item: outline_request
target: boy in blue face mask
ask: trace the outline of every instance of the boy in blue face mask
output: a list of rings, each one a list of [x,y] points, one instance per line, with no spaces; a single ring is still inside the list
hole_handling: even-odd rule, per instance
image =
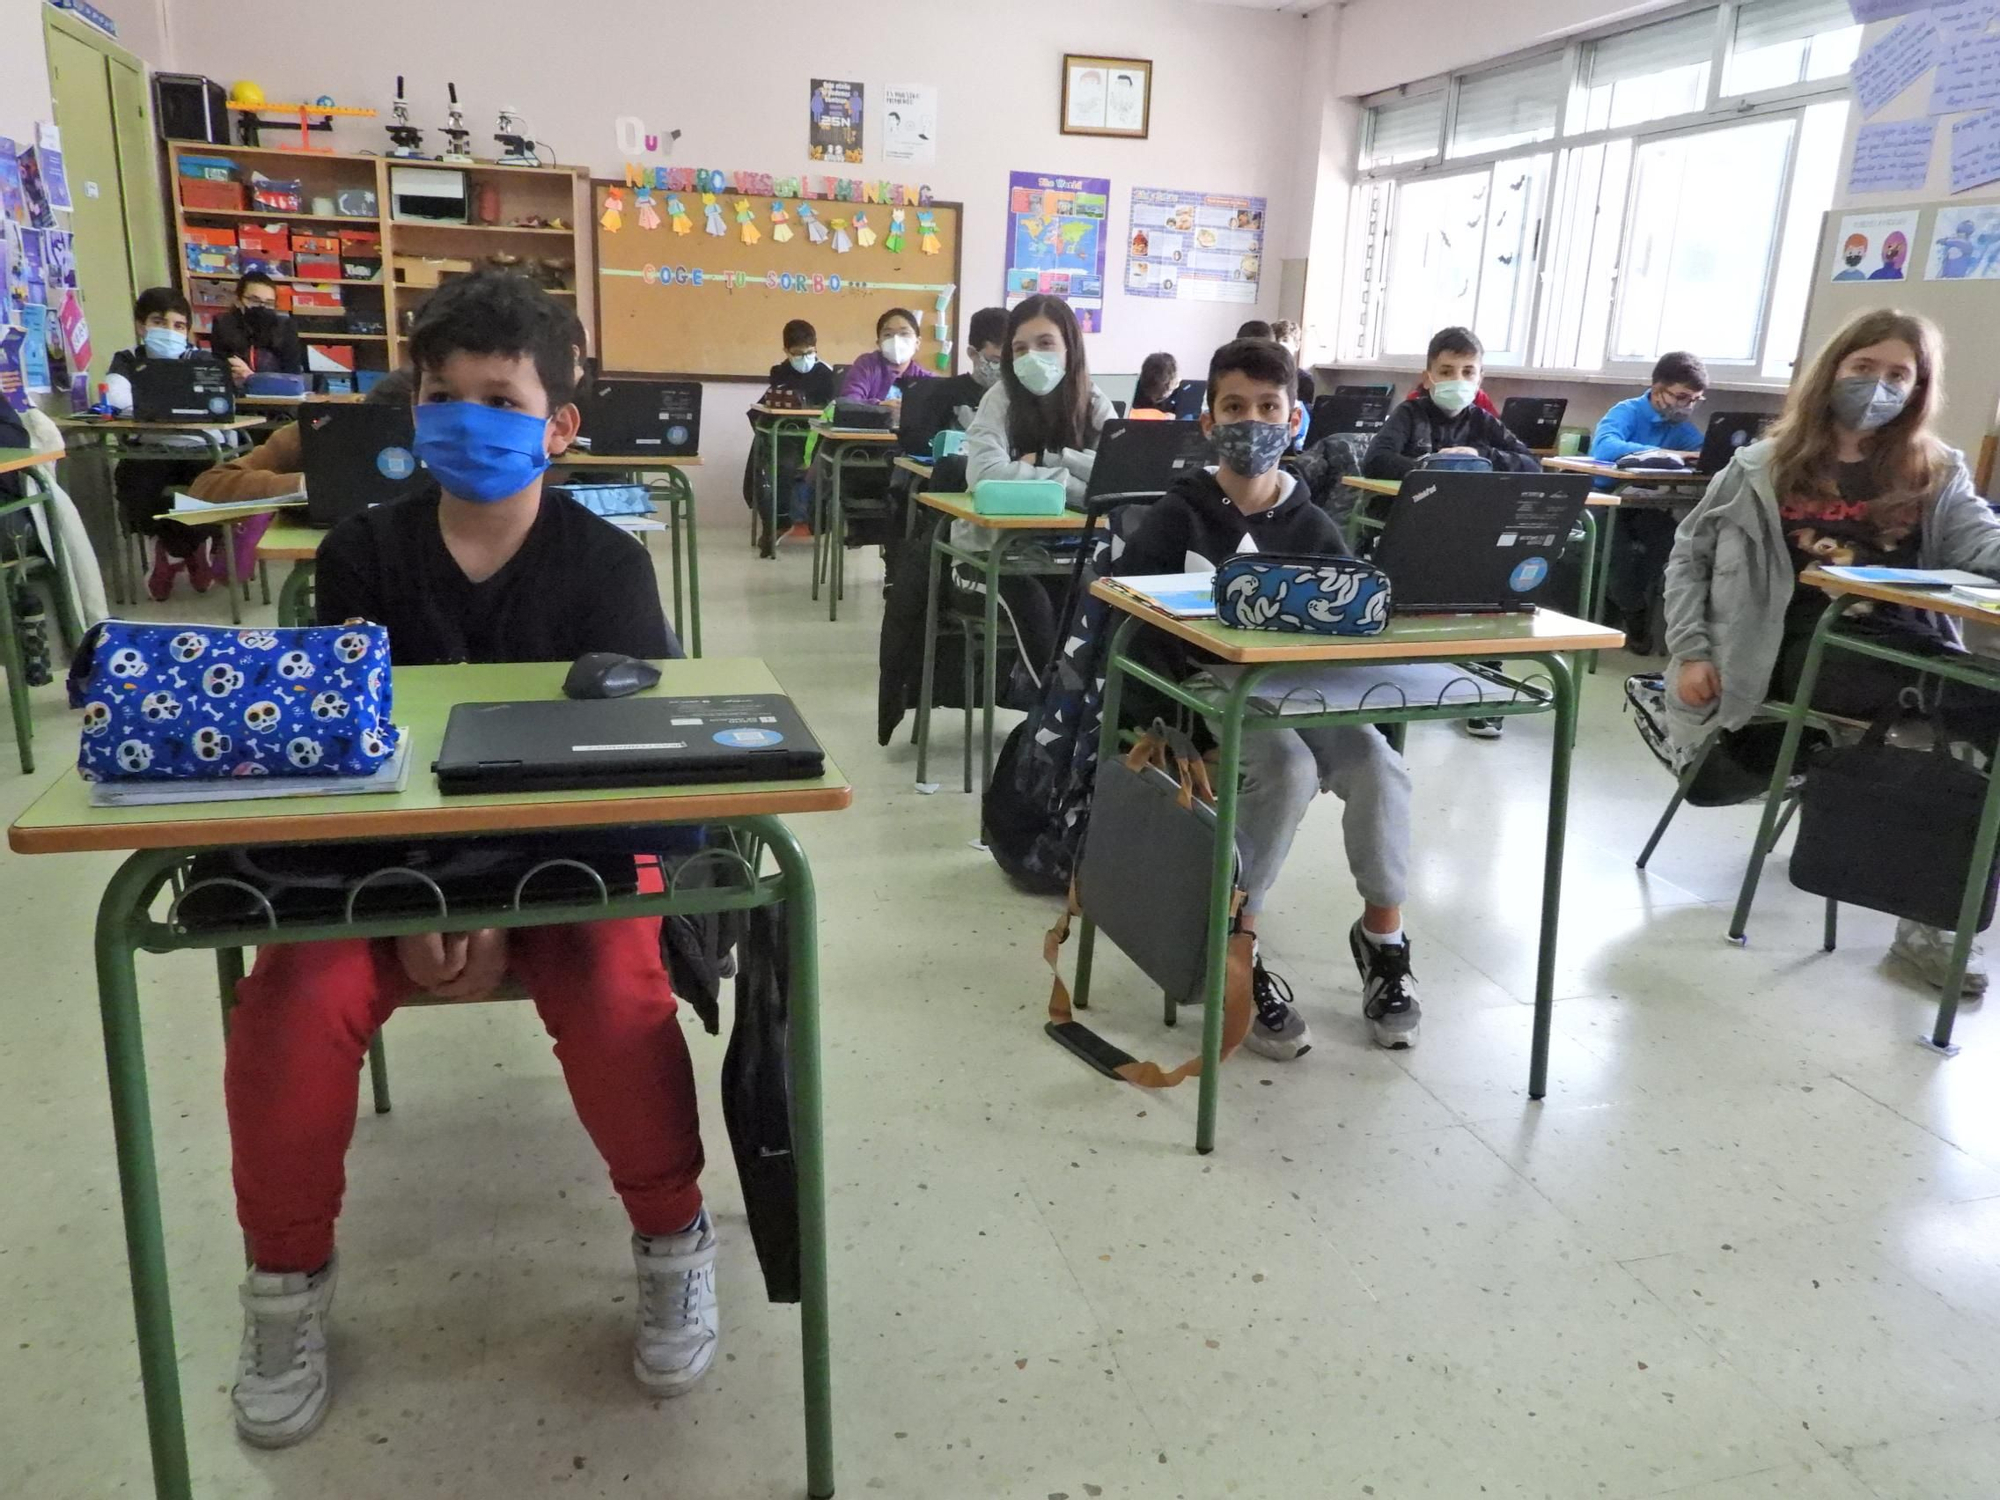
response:
[[[1695,420],[1709,382],[1703,361],[1691,353],[1678,351],[1662,355],[1654,367],[1649,391],[1613,405],[1600,420],[1594,432],[1590,456],[1601,463],[1616,464],[1630,456],[1662,450],[1685,453],[1701,448],[1704,435]],[[1671,510],[1628,503],[1620,512],[1607,581],[1607,601],[1617,613],[1610,618],[1627,634],[1627,649],[1638,655],[1654,655],[1653,605],[1660,599],[1665,566],[1672,551],[1677,517]],[[1614,481],[1600,480],[1598,489],[1616,488]]]
[[[1252,933],[1305,814],[1319,790],[1340,796],[1347,858],[1363,901],[1363,914],[1349,931],[1350,948],[1361,977],[1364,1015],[1378,1046],[1408,1049],[1418,1037],[1420,1012],[1402,920],[1409,850],[1409,777],[1402,760],[1372,726],[1260,731],[1244,736],[1237,836],[1246,898],[1241,924]],[[1121,576],[1206,571],[1239,552],[1349,556],[1338,526],[1279,463],[1299,425],[1295,366],[1287,351],[1269,339],[1241,338],[1219,349],[1210,363],[1203,427],[1214,445],[1218,465],[1184,473],[1144,515],[1115,566]],[[1310,1049],[1310,1032],[1284,981],[1269,971],[1259,950],[1252,966],[1257,1015],[1244,1045],[1276,1060],[1292,1060]],[[1160,639],[1148,644],[1163,674],[1184,675],[1191,664],[1176,645]]]
[[[718,1326],[713,1275],[716,1239],[699,1190],[702,1157],[690,1060],[660,956],[659,920],[629,919],[547,928],[265,946],[239,991],[226,1046],[225,1084],[238,1212],[253,1262],[241,1291],[246,1326],[232,1398],[239,1434],[254,1446],[286,1447],[312,1432],[327,1411],[330,1387],[325,1327],[335,1282],[334,1229],[366,1040],[401,1002],[420,992],[460,1000],[483,998],[511,971],[523,981],[553,1037],[570,1093],[631,1220],[639,1289],[632,1371],[652,1396],[677,1396],[697,1383],[715,1356]],[[682,654],[664,622],[651,561],[643,545],[569,499],[543,492],[545,468],[577,432],[575,323],[567,310],[521,276],[487,272],[452,281],[426,301],[409,343],[417,377],[416,448],[438,487],[356,515],[329,532],[319,550],[315,608],[322,624],[363,617],[387,626],[394,664],[567,661],[590,650],[659,659]]]

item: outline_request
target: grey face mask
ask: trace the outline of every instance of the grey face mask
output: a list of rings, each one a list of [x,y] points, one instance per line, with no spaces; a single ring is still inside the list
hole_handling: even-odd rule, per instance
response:
[[[1211,436],[1220,464],[1233,472],[1248,478],[1261,476],[1277,465],[1292,437],[1289,424],[1242,420],[1213,426]]]
[[[1912,393],[1911,389],[1892,386],[1871,376],[1862,375],[1835,380],[1829,400],[1830,411],[1837,423],[1853,431],[1867,432],[1876,430],[1895,420],[1905,409]]]

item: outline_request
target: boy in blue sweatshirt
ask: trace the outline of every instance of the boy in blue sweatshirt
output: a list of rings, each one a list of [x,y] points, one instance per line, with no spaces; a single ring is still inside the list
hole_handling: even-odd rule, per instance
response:
[[[1709,377],[1701,360],[1692,353],[1678,351],[1665,354],[1656,362],[1649,391],[1614,405],[1599,422],[1594,434],[1590,457],[1612,465],[1629,455],[1657,450],[1691,451],[1701,448],[1704,433],[1691,419],[1705,397]],[[1674,544],[1675,516],[1665,509],[1622,508],[1607,581],[1607,596],[1634,654],[1653,655],[1652,606],[1662,588],[1665,566]],[[1612,481],[1599,481],[1599,488],[1611,489]]]

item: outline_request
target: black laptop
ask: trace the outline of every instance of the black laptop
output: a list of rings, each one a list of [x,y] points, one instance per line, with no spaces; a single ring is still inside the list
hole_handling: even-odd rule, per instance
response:
[[[306,519],[311,526],[329,527],[372,506],[398,500],[424,489],[430,476],[415,456],[413,415],[410,407],[394,404],[308,404],[301,408],[299,431],[307,500]]]
[[[624,698],[457,704],[452,710],[434,769],[441,793],[460,794],[798,780],[821,775],[825,755],[789,698],[777,695],[676,697],[648,694]]]
[[[154,359],[134,367],[130,376],[134,421],[179,422],[232,419],[235,413],[234,392],[228,368],[215,360],[214,359]]]
[[[1567,398],[1511,397],[1504,402],[1501,412],[1501,423],[1531,450],[1552,450],[1557,446],[1562,422],[1567,406]]]
[[[937,433],[955,424],[954,399],[962,393],[962,384],[956,379],[911,380],[903,395],[898,426],[898,446],[904,453],[929,459],[932,442]]]
[[[1150,420],[1120,419],[1106,423],[1099,436],[1095,459],[1083,498],[1071,508],[1082,510],[1123,497],[1156,496],[1164,492],[1180,474],[1210,462],[1210,444],[1197,424]]]
[[[1757,440],[1765,428],[1776,418],[1771,413],[1717,412],[1710,419],[1694,470],[1701,474],[1719,473],[1733,458],[1737,450]]]
[[[699,382],[600,378],[588,379],[579,389],[577,403],[582,418],[579,449],[595,456],[628,457],[695,457],[699,454],[701,391]]]
[[[1591,478],[1581,475],[1418,470],[1406,478],[1370,560],[1390,576],[1394,613],[1507,613],[1534,609],[1533,594],[1550,578],[1592,489]]]
[[[1364,394],[1336,394],[1318,398],[1312,405],[1309,433],[1310,440],[1316,442],[1328,436],[1345,435],[1371,436],[1383,426],[1393,406],[1393,398],[1390,394],[1370,391]]]

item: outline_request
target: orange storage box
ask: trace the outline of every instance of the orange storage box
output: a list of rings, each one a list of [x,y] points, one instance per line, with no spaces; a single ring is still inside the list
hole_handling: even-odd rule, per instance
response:
[[[243,224],[237,231],[238,242],[245,253],[264,259],[289,258],[293,252],[292,239],[286,226],[281,223],[265,224]]]
[[[246,189],[242,183],[234,181],[222,181],[184,177],[179,180],[182,206],[188,210],[241,211],[247,207]]]

